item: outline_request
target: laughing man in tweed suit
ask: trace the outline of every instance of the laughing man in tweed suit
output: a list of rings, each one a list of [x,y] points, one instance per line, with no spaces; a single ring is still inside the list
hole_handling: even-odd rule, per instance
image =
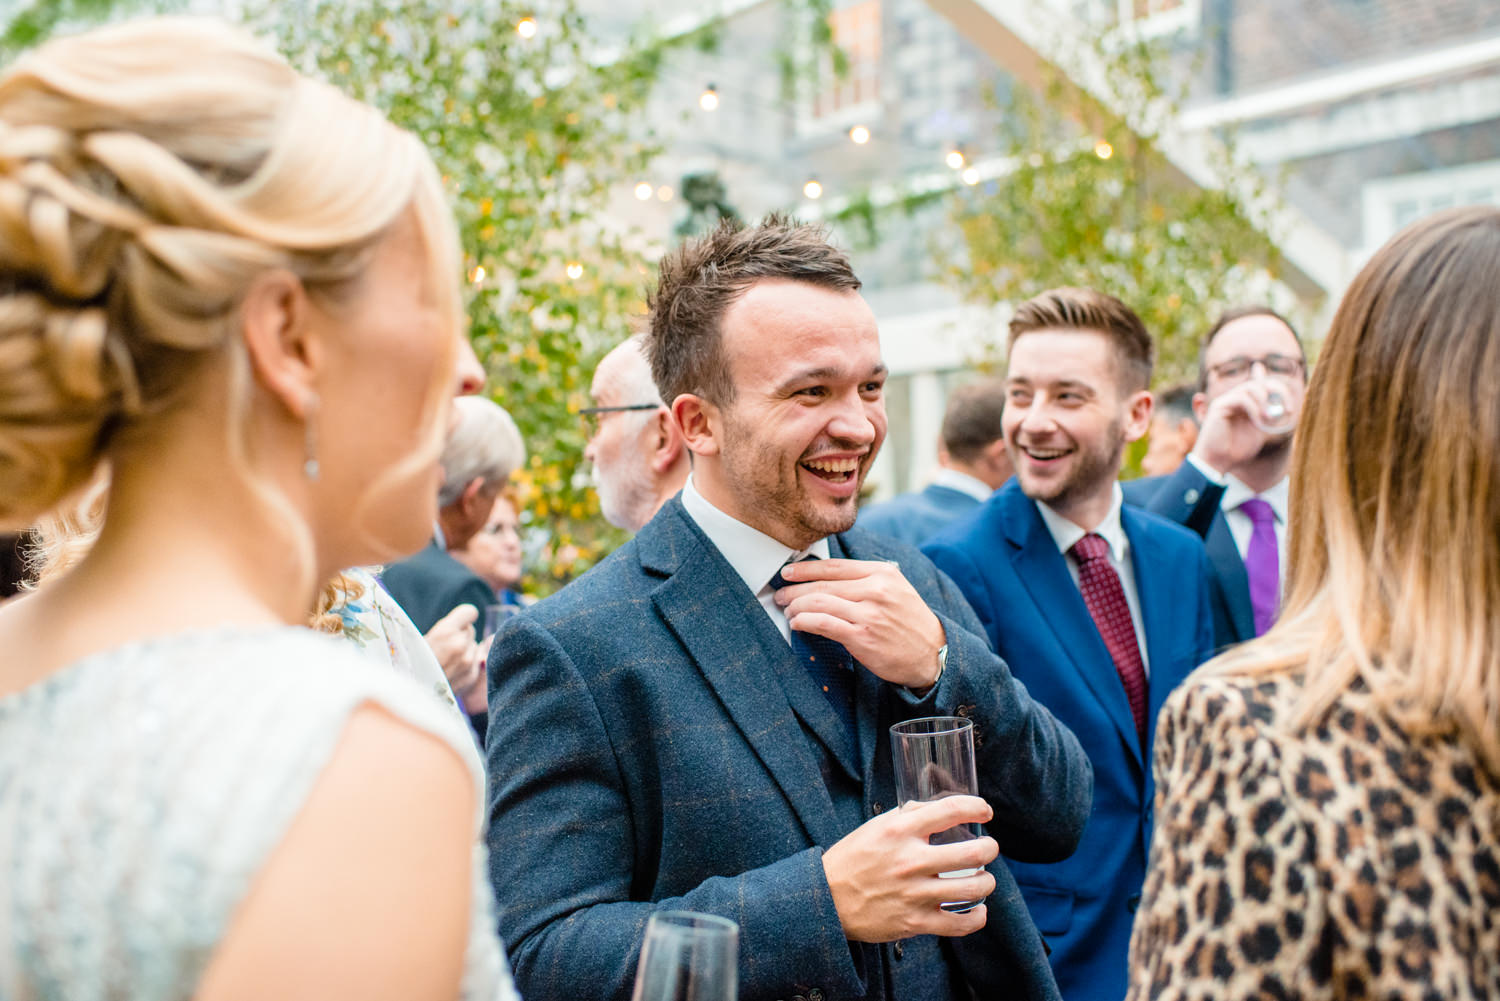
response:
[[[816,228],[773,218],[751,230],[729,225],[672,253],[663,263],[647,343],[654,376],[695,458],[690,483],[635,538],[581,580],[509,623],[490,657],[490,847],[499,923],[527,999],[628,999],[646,920],[656,910],[685,909],[721,914],[739,923],[741,1001],[1052,999],[1057,997],[1040,938],[998,853],[1039,862],[1066,858],[1081,836],[1091,800],[1093,775],[1076,739],[1012,678],[954,585],[913,548],[851,529],[858,489],[884,437],[883,366],[874,320],[845,257]],[[963,714],[976,723],[980,797],[961,797],[897,811],[887,728],[903,718]],[[958,845],[930,846],[927,836],[959,822],[982,823],[988,836]],[[961,914],[940,910],[940,902],[983,897],[988,903]],[[938,873],[976,866],[977,875],[943,880]]]

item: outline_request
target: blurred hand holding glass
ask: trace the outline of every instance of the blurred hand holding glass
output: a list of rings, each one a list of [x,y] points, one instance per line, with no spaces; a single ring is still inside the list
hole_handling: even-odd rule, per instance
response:
[[[928,802],[949,796],[978,794],[972,721],[961,717],[927,717],[898,723],[890,727],[898,803]],[[928,843],[936,845],[957,843],[983,836],[978,824],[965,823],[931,835]],[[944,910],[964,911],[976,906],[981,900],[942,903]],[[961,878],[978,874],[977,867],[939,873],[942,878]]]
[[[1287,381],[1301,378],[1304,364],[1302,359],[1294,356],[1273,353],[1257,358],[1237,356],[1210,367],[1211,374],[1221,381],[1231,383],[1251,379],[1265,386],[1265,401],[1263,407],[1251,412],[1251,420],[1261,431],[1272,436],[1286,435],[1295,428],[1299,415],[1292,407]]]
[[[738,990],[737,946],[739,929],[735,922],[722,917],[686,911],[665,911],[653,914],[648,922],[635,981],[632,1001],[736,1001]]]

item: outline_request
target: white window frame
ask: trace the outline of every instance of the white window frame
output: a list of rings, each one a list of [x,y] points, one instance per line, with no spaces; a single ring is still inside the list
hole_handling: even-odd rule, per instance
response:
[[[1363,217],[1363,240],[1367,252],[1372,252],[1407,224],[1444,208],[1475,204],[1492,204],[1500,206],[1500,159],[1418,173],[1383,178],[1366,182],[1362,189]]]

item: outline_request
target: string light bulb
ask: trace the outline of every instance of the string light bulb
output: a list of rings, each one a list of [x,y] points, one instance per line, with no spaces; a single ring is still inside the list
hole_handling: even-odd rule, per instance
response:
[[[850,129],[849,134],[851,141],[858,145],[863,145],[869,142],[871,135],[870,131],[865,125],[855,125]]]
[[[1102,160],[1108,160],[1113,154],[1113,149],[1110,143],[1101,139],[1094,147],[1094,152],[1096,156]]]
[[[517,33],[524,39],[531,39],[538,33],[538,23],[534,17],[527,15],[519,20],[516,26]]]
[[[961,170],[965,165],[966,159],[961,149],[953,148],[945,155],[945,162],[952,170]]]
[[[584,273],[584,269],[581,263],[573,261],[566,266],[566,273],[569,279],[575,281],[581,278]]]
[[[481,266],[475,266],[471,271],[469,275],[471,283],[477,285],[484,281],[486,274],[485,268]]]
[[[976,167],[970,166],[962,170],[961,178],[965,184],[972,186],[977,184],[980,179],[980,173]]]
[[[823,193],[823,187],[820,182],[815,179],[809,179],[805,184],[803,188],[803,193],[808,199],[815,200],[820,198]]]
[[[649,200],[652,196],[654,190],[652,186],[649,182],[642,181],[637,184],[634,189],[634,194],[637,199],[643,201]]]
[[[670,202],[674,196],[674,190],[669,186],[663,185],[656,189],[656,196],[660,202]]]
[[[705,111],[711,112],[717,109],[719,105],[719,96],[716,88],[713,83],[709,83],[699,98],[699,105]]]

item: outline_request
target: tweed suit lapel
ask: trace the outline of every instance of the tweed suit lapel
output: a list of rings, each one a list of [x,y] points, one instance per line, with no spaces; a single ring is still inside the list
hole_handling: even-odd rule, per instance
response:
[[[820,768],[798,719],[800,712],[786,712],[792,702],[783,679],[794,662],[784,640],[725,559],[693,523],[678,500],[672,500],[637,539],[644,569],[667,576],[652,595],[653,605],[725,707],[730,718],[780,788],[802,824],[810,842],[828,846],[842,835]],[[802,677],[822,706],[803,696],[795,700],[810,712],[819,707],[832,719],[832,712],[803,671]]]
[[[1046,621],[1059,648],[1105,710],[1138,767],[1144,768],[1140,741],[1126,694],[1112,659],[1057,546],[1035,505],[1013,481],[1000,499],[1005,535],[1014,552],[1014,567],[1040,615]]]
[[[873,775],[874,760],[880,743],[880,709],[882,697],[882,680],[855,661],[856,724],[859,742],[859,778],[866,780]],[[863,559],[864,555],[850,549],[844,535],[829,536],[830,557],[834,558]]]

